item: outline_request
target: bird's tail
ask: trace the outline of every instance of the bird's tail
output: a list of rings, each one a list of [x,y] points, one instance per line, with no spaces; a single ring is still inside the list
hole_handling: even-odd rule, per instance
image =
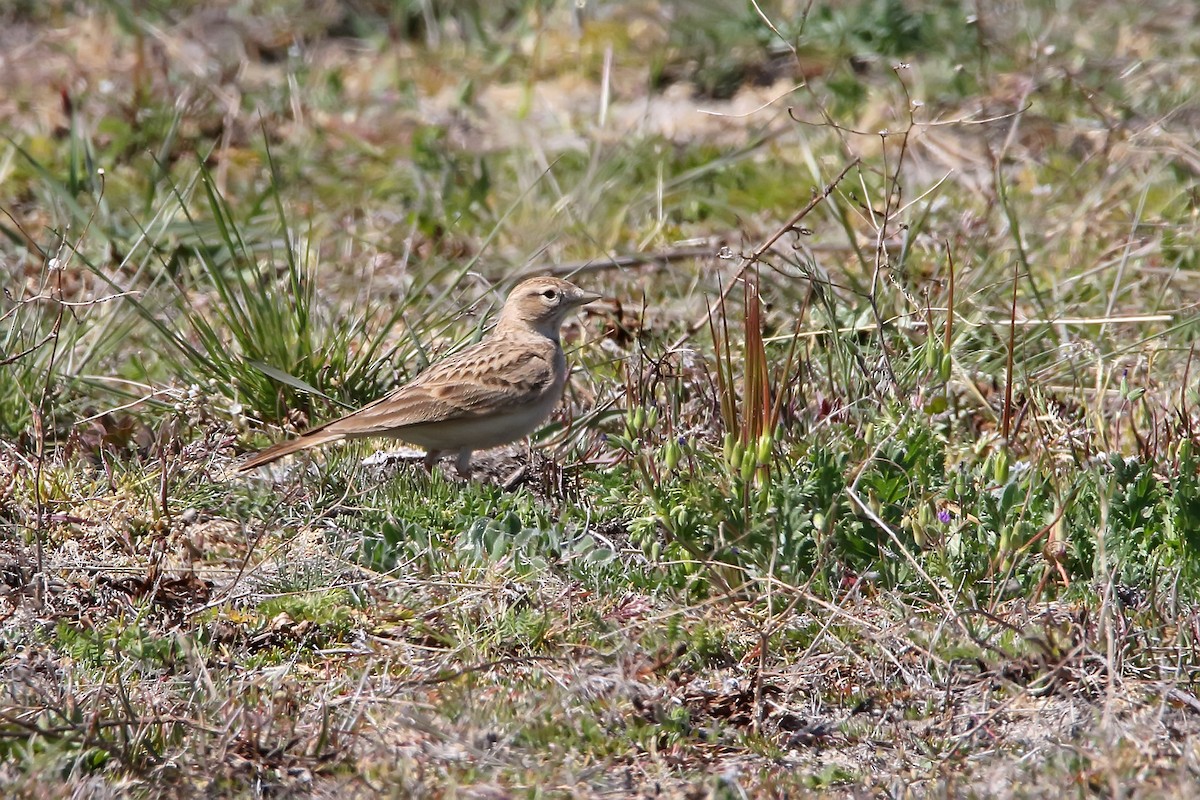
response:
[[[236,472],[245,472],[267,464],[288,455],[330,442],[337,441],[345,438],[345,434],[332,432],[325,428],[321,428],[306,433],[294,439],[282,442],[267,448],[245,460],[237,468]]]

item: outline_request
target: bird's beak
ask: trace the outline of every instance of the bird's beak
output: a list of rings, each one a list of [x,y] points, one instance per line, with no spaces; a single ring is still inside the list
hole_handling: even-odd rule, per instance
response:
[[[602,295],[598,293],[581,290],[579,290],[573,304],[577,306],[585,305],[596,301],[602,298]]]

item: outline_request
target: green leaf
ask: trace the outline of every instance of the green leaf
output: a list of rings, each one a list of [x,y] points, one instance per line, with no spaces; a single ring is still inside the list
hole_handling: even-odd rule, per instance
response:
[[[318,396],[326,400],[346,408],[353,408],[352,405],[336,399],[321,391],[307,382],[261,361],[254,359],[243,359],[245,363],[262,372],[269,377],[279,382],[301,391]]]

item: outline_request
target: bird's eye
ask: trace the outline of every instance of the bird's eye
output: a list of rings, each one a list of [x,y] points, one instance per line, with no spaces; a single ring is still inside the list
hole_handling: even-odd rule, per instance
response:
[[[556,298],[557,294],[556,290],[552,289],[547,289],[540,294],[546,298],[552,300]]]

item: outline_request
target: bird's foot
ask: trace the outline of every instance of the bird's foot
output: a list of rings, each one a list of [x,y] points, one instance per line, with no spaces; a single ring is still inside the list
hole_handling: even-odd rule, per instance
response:
[[[472,472],[471,462],[472,451],[468,449],[462,449],[459,453],[456,459],[456,469],[460,477],[464,479],[469,479]]]

